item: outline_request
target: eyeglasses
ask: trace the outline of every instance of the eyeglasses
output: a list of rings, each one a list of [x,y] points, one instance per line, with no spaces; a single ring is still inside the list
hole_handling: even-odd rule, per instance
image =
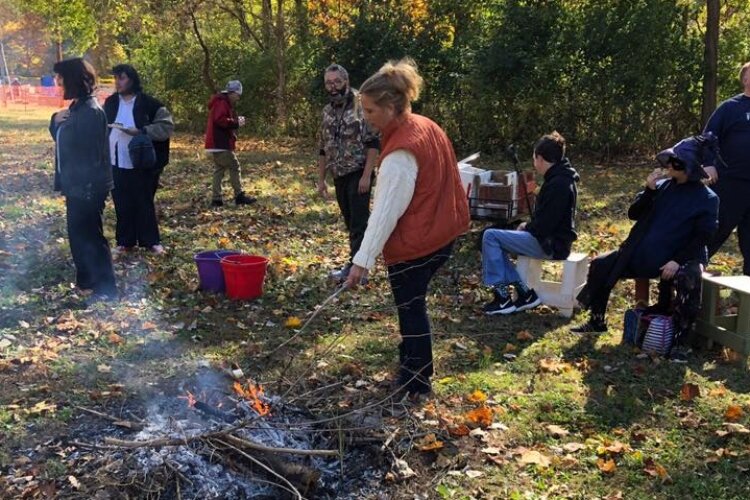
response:
[[[338,78],[334,80],[325,80],[324,84],[326,88],[334,87],[338,87],[344,84],[346,82],[345,81],[339,78]]]

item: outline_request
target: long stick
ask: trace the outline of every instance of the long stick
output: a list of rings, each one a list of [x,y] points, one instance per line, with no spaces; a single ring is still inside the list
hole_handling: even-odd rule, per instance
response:
[[[135,441],[123,440],[115,438],[105,438],[104,442],[106,445],[129,449],[134,449],[146,447],[156,448],[157,447],[186,445],[193,441],[216,438],[222,438],[231,441],[236,445],[262,452],[278,454],[288,454],[304,456],[338,456],[339,452],[336,450],[313,450],[269,447],[233,435],[226,432],[213,432],[189,437],[179,438],[161,438],[143,441]],[[85,442],[80,445],[87,446]]]

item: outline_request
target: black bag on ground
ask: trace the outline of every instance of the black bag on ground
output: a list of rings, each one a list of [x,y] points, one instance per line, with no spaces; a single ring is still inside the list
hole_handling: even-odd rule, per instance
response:
[[[129,155],[134,169],[151,169],[155,168],[157,160],[153,142],[147,134],[143,133],[133,137],[129,143],[128,148]]]

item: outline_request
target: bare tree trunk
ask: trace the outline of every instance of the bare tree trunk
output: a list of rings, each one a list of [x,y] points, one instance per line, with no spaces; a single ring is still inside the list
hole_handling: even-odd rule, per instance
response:
[[[198,27],[197,20],[195,16],[195,12],[191,10],[190,13],[194,33],[203,52],[204,57],[202,71],[203,82],[211,93],[215,93],[217,89],[216,85],[211,75],[210,68],[210,52],[201,35]]]
[[[706,0],[707,12],[706,30],[705,35],[703,93],[703,98],[701,118],[704,125],[706,124],[710,116],[716,108],[718,79],[717,73],[718,67],[718,45],[720,26],[720,0]]]
[[[262,0],[261,5],[261,38],[265,47],[270,47],[272,43],[273,33],[273,23],[272,0]]]
[[[286,42],[286,33],[283,0],[277,0],[277,7],[275,33],[276,45],[275,55],[277,71],[276,106],[276,116],[278,125],[282,126],[286,124],[287,113],[286,106]]]

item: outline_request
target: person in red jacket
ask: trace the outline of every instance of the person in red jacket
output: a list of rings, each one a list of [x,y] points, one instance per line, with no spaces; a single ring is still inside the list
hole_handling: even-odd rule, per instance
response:
[[[236,205],[246,205],[254,203],[256,199],[245,194],[242,189],[239,162],[235,153],[236,130],[245,123],[245,117],[237,115],[234,107],[241,97],[242,91],[241,81],[233,80],[228,82],[225,89],[212,97],[208,104],[209,112],[205,138],[205,151],[211,155],[215,165],[214,170],[212,188],[212,206],[216,207],[223,206],[221,187],[225,172],[229,171],[230,181],[234,192]]]

